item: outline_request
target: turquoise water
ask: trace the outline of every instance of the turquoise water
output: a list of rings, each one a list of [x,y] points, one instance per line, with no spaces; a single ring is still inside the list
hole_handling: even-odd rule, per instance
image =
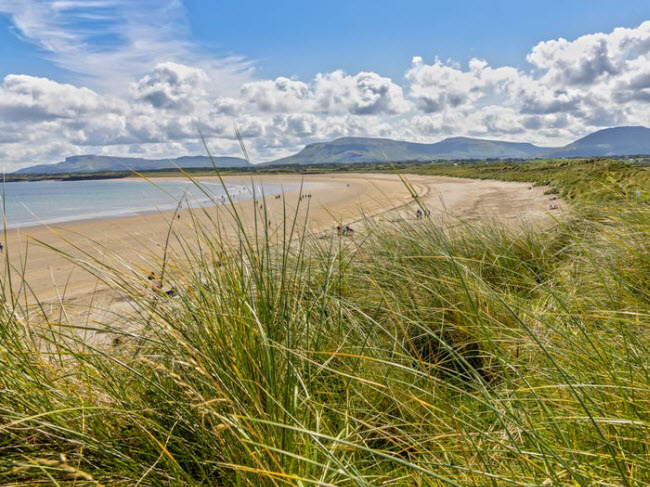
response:
[[[202,186],[213,199],[204,194],[191,181],[156,181],[156,185],[150,182],[138,180],[97,180],[95,181],[62,181],[18,182],[6,183],[4,187],[4,204],[8,228],[24,227],[42,224],[49,224],[88,219],[121,217],[145,213],[175,209],[181,200],[184,207],[202,207],[226,203],[224,187],[218,182],[201,182]],[[253,190],[258,197],[263,192],[267,197],[297,188],[297,184],[244,183],[227,182],[226,187],[236,202],[253,198]]]

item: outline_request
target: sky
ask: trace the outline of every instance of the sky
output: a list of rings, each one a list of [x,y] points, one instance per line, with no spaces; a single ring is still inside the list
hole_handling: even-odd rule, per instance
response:
[[[241,155],[233,127],[238,126],[254,163],[292,154],[307,144],[347,136],[387,137],[420,142],[436,142],[450,136],[468,136],[560,146],[601,128],[620,125],[650,125],[650,4],[648,0],[531,1],[491,0],[421,1],[353,0],[307,1],[91,0],[0,0],[0,170],[11,171],[31,164],[59,162],[69,155],[92,154],[162,158],[204,153],[199,135],[203,133],[214,155]]]

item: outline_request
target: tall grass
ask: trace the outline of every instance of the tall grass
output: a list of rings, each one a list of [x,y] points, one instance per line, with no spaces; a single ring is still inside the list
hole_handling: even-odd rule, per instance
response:
[[[6,485],[527,485],[647,485],[650,481],[650,372],[649,367],[650,217],[646,206],[626,203],[613,209],[583,206],[550,228],[435,220],[391,224],[371,222],[355,238],[309,235],[294,215],[285,216],[285,228],[273,235],[260,212],[258,230],[249,234],[241,224],[237,246],[222,238],[220,223],[196,224],[195,240],[181,239],[183,251],[159,266],[166,268],[165,284],[180,291],[177,299],[152,291],[142,277],[90,260],[80,263],[133,300],[136,310],[124,318],[129,328],[108,330],[113,340],[100,344],[81,340],[81,332],[92,325],[25,317],[24,307],[4,288],[0,319],[0,482]]]
[[[648,202],[650,198],[650,167],[647,163],[633,163],[629,161],[602,159],[580,159],[572,160],[560,159],[529,162],[504,163],[498,162],[447,164],[431,164],[409,167],[405,171],[434,175],[444,175],[473,178],[526,182],[547,186],[547,193],[558,193],[568,200],[579,203],[585,202],[599,206],[619,203]]]

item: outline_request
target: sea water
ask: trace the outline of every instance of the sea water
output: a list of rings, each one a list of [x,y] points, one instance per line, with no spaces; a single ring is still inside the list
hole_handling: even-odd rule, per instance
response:
[[[204,207],[227,203],[226,190],[235,202],[262,196],[272,196],[298,188],[297,184],[234,182],[226,182],[225,186],[218,182],[200,182],[201,190],[192,181],[158,180],[152,182],[141,180],[85,180],[83,181],[61,181],[9,182],[0,188],[0,212],[4,206],[6,216],[7,228],[13,228],[80,220],[102,218],[113,218],[174,209],[180,204],[184,207]]]

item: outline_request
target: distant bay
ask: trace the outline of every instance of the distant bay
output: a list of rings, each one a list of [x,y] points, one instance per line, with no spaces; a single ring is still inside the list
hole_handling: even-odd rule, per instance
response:
[[[86,180],[84,181],[60,181],[18,182],[6,183],[0,195],[6,215],[7,228],[27,227],[42,224],[50,224],[89,219],[123,217],[152,212],[174,210],[181,201],[184,207],[204,207],[227,202],[225,197],[226,189],[236,202],[252,198],[254,193],[258,197],[262,194],[270,196],[295,189],[300,185],[292,184],[237,182],[226,182],[225,187],[218,181],[200,182],[206,194],[189,181],[167,180],[157,180],[153,182],[141,180]]]

